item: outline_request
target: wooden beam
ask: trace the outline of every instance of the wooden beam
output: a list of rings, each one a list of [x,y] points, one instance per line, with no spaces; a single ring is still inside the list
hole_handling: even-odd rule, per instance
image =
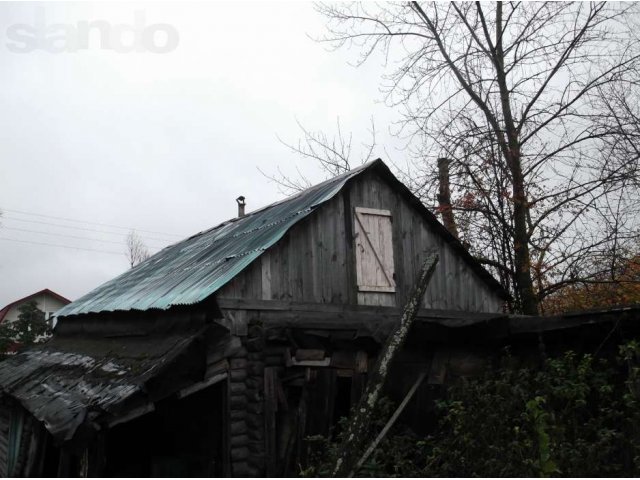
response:
[[[355,207],[355,212],[358,213],[362,213],[371,215],[384,216],[391,217],[392,215],[390,210],[382,209],[377,209],[362,207]]]
[[[629,307],[622,307],[609,310],[590,312],[583,312],[546,317],[542,316],[509,316],[509,329],[512,334],[524,334],[575,328],[579,328],[597,324],[619,322],[620,320],[633,321],[640,321],[640,306],[635,306]]]
[[[276,415],[278,407],[276,379],[277,375],[276,368],[267,366],[264,370],[264,414],[266,471],[266,476],[271,478],[276,476],[277,458]]]
[[[119,424],[127,422],[137,418],[143,415],[154,411],[155,407],[153,403],[150,403],[131,410],[119,417],[109,423],[107,427],[111,428]]]
[[[204,376],[205,380],[215,375],[228,372],[230,368],[228,360],[226,358],[212,364],[208,364]]]
[[[385,425],[384,427],[360,459],[351,473],[350,473],[349,477],[353,477],[354,473],[360,469],[364,463],[377,447],[381,440],[385,437],[389,430],[394,424],[421,384],[426,375],[423,371],[420,375],[392,416]]]
[[[367,373],[368,369],[368,354],[364,351],[358,351],[356,354],[355,363],[355,367],[356,373]]]
[[[223,390],[223,415],[222,420],[223,424],[222,453],[223,475],[225,478],[231,477],[232,471],[232,466],[230,453],[231,451],[231,413],[232,409],[231,407],[230,378],[229,377],[224,381]]]
[[[355,241],[353,229],[354,223],[352,218],[353,214],[351,203],[351,196],[352,190],[351,185],[348,181],[342,190],[343,204],[344,233],[346,245],[345,255],[346,253],[345,263],[347,282],[347,294],[346,299],[349,304],[356,304],[358,299],[357,288],[357,263],[355,249]]]
[[[192,394],[200,391],[208,387],[218,383],[223,380],[227,379],[227,372],[216,374],[205,380],[194,384],[178,391],[176,395],[178,399],[184,398]]]
[[[331,357],[327,357],[321,360],[302,360],[298,361],[294,356],[291,360],[290,364],[287,364],[287,366],[295,366],[318,367],[326,367],[330,366]]]
[[[438,349],[434,354],[431,363],[429,374],[428,383],[431,384],[441,385],[444,384],[450,353],[450,351],[446,349]]]
[[[263,312],[270,312],[268,311],[326,314],[342,314],[347,316],[360,314],[362,316],[378,316],[399,318],[403,312],[402,308],[396,307],[338,304],[273,300],[266,300],[235,298],[217,298],[219,308],[226,310],[257,310]],[[503,314],[495,313],[470,312],[436,309],[420,309],[417,313],[417,318],[440,319],[458,319],[462,321],[460,326],[506,316]]]
[[[310,360],[325,360],[325,351],[317,349],[297,349],[295,353],[295,358],[297,361]]]

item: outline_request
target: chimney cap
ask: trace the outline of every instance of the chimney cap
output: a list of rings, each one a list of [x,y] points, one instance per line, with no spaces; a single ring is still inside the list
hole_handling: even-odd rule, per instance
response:
[[[238,207],[238,217],[243,217],[245,214],[245,208],[246,204],[245,201],[245,197],[241,195],[236,200]]]

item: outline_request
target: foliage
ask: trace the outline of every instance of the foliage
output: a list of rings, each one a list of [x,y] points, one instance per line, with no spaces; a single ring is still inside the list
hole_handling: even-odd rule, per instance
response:
[[[0,324],[0,359],[4,358],[3,357],[15,344],[13,329],[11,325],[6,323],[2,323],[4,324]]]
[[[572,284],[567,286],[558,292],[549,296],[543,301],[542,306],[545,314],[555,314],[568,312],[633,304],[640,304],[640,255],[636,255],[629,258],[617,258],[617,264],[614,268],[606,269],[602,268],[592,276],[593,281]]]
[[[20,306],[18,319],[15,323],[14,329],[17,342],[23,345],[29,345],[34,343],[40,338],[51,334],[51,325],[45,318],[45,313],[38,308],[36,301],[32,300]]]
[[[536,476],[639,476],[640,470],[640,344],[634,341],[621,346],[617,358],[609,360],[569,351],[559,357],[546,360],[539,368],[522,365],[506,354],[498,366],[488,370],[482,377],[460,381],[448,388],[444,398],[437,402],[439,417],[438,425],[430,436],[420,439],[409,430],[395,427],[359,472],[359,476],[531,477]],[[330,465],[341,442],[332,443],[315,438],[316,445],[324,441],[325,456],[313,457],[312,466],[302,472],[304,476],[326,475],[326,465]],[[378,433],[393,409],[388,401],[382,404],[371,424],[371,439]]]
[[[376,450],[358,472],[358,476],[374,477],[403,476],[414,476],[418,474],[416,466],[420,461],[418,456],[422,453],[418,447],[424,443],[410,431],[384,438]],[[339,423],[338,430],[343,433],[338,435],[336,441],[331,441],[321,436],[306,437],[309,452],[307,467],[301,471],[301,476],[308,477],[326,477],[331,475],[331,471],[341,449],[344,433],[347,429],[348,419],[343,417]],[[366,438],[373,439],[382,429],[394,410],[394,404],[387,398],[383,398],[378,402],[372,415]]]
[[[14,322],[8,323],[6,322],[0,325],[0,353],[4,354],[16,346],[28,346],[37,343],[51,334],[51,325],[45,318],[45,313],[38,308],[36,300],[25,303],[19,307],[19,314],[18,319]]]

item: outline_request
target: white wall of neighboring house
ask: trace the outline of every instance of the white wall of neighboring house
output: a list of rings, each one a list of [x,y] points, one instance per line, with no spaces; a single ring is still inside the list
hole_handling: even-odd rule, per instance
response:
[[[24,303],[36,300],[39,309],[45,312],[45,319],[49,319],[52,314],[66,304],[60,300],[47,293],[41,293],[35,297],[27,299]],[[22,304],[17,304],[12,307],[7,314],[3,322],[12,322],[17,321],[20,313],[19,309]]]

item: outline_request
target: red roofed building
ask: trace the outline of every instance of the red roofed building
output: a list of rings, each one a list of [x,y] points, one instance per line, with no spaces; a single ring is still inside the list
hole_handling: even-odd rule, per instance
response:
[[[38,308],[45,313],[45,318],[48,319],[58,310],[72,301],[48,289],[47,288],[10,303],[0,310],[0,323],[7,322],[12,322],[18,319],[20,306],[30,301],[36,301]]]

